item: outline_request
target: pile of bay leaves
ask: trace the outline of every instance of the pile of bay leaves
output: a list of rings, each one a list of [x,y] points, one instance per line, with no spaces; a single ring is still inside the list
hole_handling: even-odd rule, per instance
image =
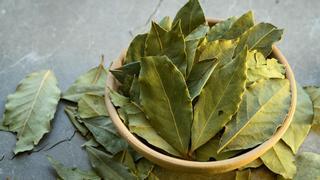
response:
[[[123,66],[110,71],[120,84],[117,90],[110,89],[109,95],[121,118],[130,131],[148,146],[164,154],[178,158],[196,161],[216,161],[230,158],[249,151],[270,138],[281,125],[287,115],[291,101],[290,85],[285,73],[285,68],[271,54],[273,44],[281,39],[283,31],[268,23],[254,24],[252,12],[247,13],[238,18],[232,17],[213,25],[208,25],[198,0],[191,0],[178,11],[176,18],[165,17],[158,23],[152,21],[151,30],[147,33],[138,35],[133,39],[123,60]],[[0,125],[1,130],[10,131],[17,134],[17,141],[14,154],[32,150],[50,129],[50,122],[54,117],[58,102],[63,99],[65,103],[65,112],[76,129],[87,141],[83,146],[88,153],[93,170],[86,171],[71,167],[66,167],[48,155],[48,158],[60,179],[183,179],[315,179],[320,178],[320,155],[314,153],[298,151],[312,127],[320,132],[320,88],[311,86],[303,88],[298,85],[297,109],[292,122],[286,133],[276,145],[259,158],[246,166],[231,172],[215,175],[203,175],[176,172],[158,167],[137,153],[119,136],[110,119],[104,103],[105,84],[108,72],[102,63],[80,76],[61,97],[56,78],[51,70],[31,73],[19,84],[15,93],[8,96],[3,119]]]

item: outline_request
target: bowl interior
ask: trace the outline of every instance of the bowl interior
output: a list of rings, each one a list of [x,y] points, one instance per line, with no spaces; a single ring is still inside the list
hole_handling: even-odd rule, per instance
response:
[[[209,162],[203,162],[184,160],[165,155],[151,148],[142,142],[128,130],[118,115],[116,109],[113,105],[109,97],[109,88],[116,90],[119,84],[110,72],[107,78],[105,98],[107,109],[112,120],[120,135],[139,153],[154,163],[165,168],[186,172],[199,173],[221,173],[233,170],[241,167],[253,161],[262,155],[274,145],[278,142],[289,126],[292,120],[295,111],[297,95],[296,90],[296,84],[293,72],[292,72],[291,68],[286,59],[277,47],[273,46],[273,52],[272,56],[279,60],[285,67],[286,71],[286,75],[290,82],[291,100],[289,111],[282,125],[271,138],[255,148],[243,154],[229,159]],[[114,61],[110,69],[114,69],[121,67],[126,51],[123,51],[118,59]],[[213,25],[220,21],[216,19],[207,19],[208,25]]]

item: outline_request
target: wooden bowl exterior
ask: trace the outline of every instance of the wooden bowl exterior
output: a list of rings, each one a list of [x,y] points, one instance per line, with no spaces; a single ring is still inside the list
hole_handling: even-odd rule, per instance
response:
[[[296,82],[291,68],[287,61],[287,60],[277,47],[273,46],[273,56],[281,62],[285,67],[286,71],[286,75],[290,82],[291,94],[291,103],[288,114],[282,125],[271,138],[255,148],[243,154],[229,159],[209,162],[201,162],[184,160],[165,155],[149,147],[139,140],[136,136],[132,134],[124,124],[118,115],[116,109],[113,105],[109,97],[109,88],[113,89],[117,89],[117,82],[112,74],[110,72],[107,78],[105,96],[106,107],[112,120],[120,135],[138,152],[146,158],[156,164],[167,169],[181,171],[191,173],[197,173],[201,174],[212,173],[224,173],[241,167],[251,162],[261,156],[279,141],[291,123],[295,110],[297,97],[296,86]],[[117,60],[114,61],[110,69],[121,67],[126,51],[123,51]],[[216,19],[207,19],[208,24],[211,25],[221,21]]]

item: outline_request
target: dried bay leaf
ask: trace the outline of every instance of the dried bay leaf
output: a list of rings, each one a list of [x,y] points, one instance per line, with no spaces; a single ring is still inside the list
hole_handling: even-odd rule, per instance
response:
[[[6,130],[17,133],[17,142],[14,151],[15,154],[33,149],[35,145],[37,145],[43,136],[50,131],[50,122],[54,117],[61,92],[57,85],[58,83],[52,71],[47,70],[35,72],[28,75],[21,81],[16,90],[16,92],[8,96],[3,117],[2,125],[8,129]]]
[[[129,104],[128,106],[124,106],[123,109],[125,110],[130,106],[137,109],[137,113],[131,113],[127,111],[128,122],[128,126],[131,132],[139,136],[144,139],[149,143],[154,146],[159,148],[171,154],[178,157],[181,156],[179,152],[173,148],[170,144],[161,137],[151,125],[149,121],[146,118],[143,112],[134,104]]]
[[[112,102],[116,107],[120,107],[124,106],[130,102],[130,99],[122,95],[111,89],[109,89],[109,95]]]
[[[187,64],[185,48],[186,48],[185,44],[184,37],[181,30],[180,22],[175,23],[171,30],[168,32],[162,28],[157,24],[154,22],[152,22],[152,26],[146,40],[145,55],[148,56],[157,56],[166,55],[173,63],[181,71],[184,76],[186,75]]]
[[[273,180],[277,179],[277,175],[275,174],[266,167],[266,166],[263,165],[258,168],[251,169],[250,180]]]
[[[107,117],[101,116],[102,117],[98,117],[89,119],[83,119],[83,121],[85,125],[89,130],[92,134],[95,140],[100,144],[109,152],[113,154],[114,154],[127,148],[129,146],[128,145],[125,140],[122,139],[118,134],[111,120]]]
[[[297,101],[296,110],[292,121],[286,132],[282,137],[282,140],[290,147],[294,154],[296,154],[297,153],[299,148],[302,144],[307,136],[311,127],[313,118],[313,107],[312,102],[309,96],[308,95],[302,88],[298,83],[297,85]]]
[[[187,36],[186,35],[185,41],[198,40],[205,37],[210,28],[209,27],[208,25],[201,25],[199,26],[195,29]]]
[[[63,180],[101,180],[101,178],[93,171],[84,171],[77,168],[73,168],[65,167],[64,165],[50,157],[49,155],[48,157],[47,157],[52,166],[55,170],[59,177],[60,178]]]
[[[79,113],[78,113],[76,108],[71,106],[66,106],[64,109],[64,110],[67,115],[69,119],[76,129],[80,132],[82,136],[86,137],[89,133],[89,131],[83,123],[83,122],[79,120],[80,118]]]
[[[172,27],[172,20],[169,16],[165,16],[159,23],[159,27],[160,26],[167,31],[170,31]]]
[[[236,171],[236,175],[235,180],[249,180],[251,175],[251,171],[250,169],[246,169],[244,170],[238,170]]]
[[[204,13],[198,0],[189,0],[177,13],[173,21],[173,24],[175,24],[180,21],[181,21],[181,28],[184,35],[186,36],[190,33],[201,24],[205,24],[206,20],[205,19]]]
[[[140,34],[135,37],[130,44],[126,53],[126,56],[124,60],[124,64],[126,64],[131,63],[136,61],[140,61],[140,60],[144,55],[145,44],[147,36],[147,33],[143,34]]]
[[[261,53],[266,57],[271,53],[273,44],[281,39],[283,33],[283,29],[278,29],[274,26],[272,24],[266,23],[259,23],[251,28],[242,35],[235,50],[234,55],[236,55],[242,50],[244,46],[248,46],[249,50],[249,51],[256,50]]]
[[[97,173],[98,175],[104,179],[108,179],[127,180],[133,180],[136,178],[129,172],[128,168],[127,168],[120,163],[113,160],[111,156],[99,150],[92,147],[87,146],[86,149],[88,153],[90,162],[93,168]]]
[[[261,81],[250,87],[245,92],[236,117],[226,125],[225,131],[221,139],[219,151],[225,151],[247,149],[262,143],[271,137],[279,126],[281,125],[288,112],[290,104],[290,84],[287,79],[281,80],[283,79],[276,80],[269,80]]]
[[[138,75],[140,70],[140,62],[138,61],[134,62],[131,62],[124,65],[116,69],[110,71],[113,75],[119,82],[123,84],[128,77],[129,76],[131,76]]]
[[[216,67],[218,63],[218,60],[216,59],[212,60],[207,60],[201,61],[193,65],[193,67],[187,80],[187,84],[191,98],[191,100],[192,100],[199,95],[202,89],[206,83],[212,73]]]
[[[166,56],[156,56],[152,57],[147,57],[142,59],[141,64],[141,69],[139,78],[141,105],[151,125],[158,133],[158,134],[176,149],[183,155],[186,156],[188,152],[190,137],[190,132],[192,120],[192,105],[186,83],[182,74],[172,63]]]
[[[233,23],[228,31],[224,33],[222,39],[235,39],[242,35],[245,32],[253,26],[254,26],[254,22],[253,15],[252,11],[248,11],[248,12],[244,14],[240,17]]]
[[[126,149],[114,155],[113,160],[114,160],[120,163],[129,168],[132,173],[135,173],[137,170],[133,157],[130,152]]]
[[[143,180],[144,179],[148,178],[152,171],[154,167],[154,164],[153,164],[148,160],[144,158],[143,158],[139,160],[136,165],[137,169],[137,176],[138,178]]]
[[[313,86],[308,86],[304,88],[305,90],[309,95],[312,101],[313,105],[314,116],[313,119],[313,125],[318,125],[319,127],[320,123],[320,88]]]
[[[108,113],[106,109],[104,98],[103,96],[100,96],[92,94],[84,94],[80,99],[78,103],[78,107],[79,115],[81,118],[89,118],[101,116],[108,116]]]
[[[134,77],[129,93],[130,97],[131,100],[137,104],[140,104],[140,89],[139,82],[137,77]]]
[[[81,97],[86,93],[100,95],[104,95],[105,85],[107,74],[107,72],[102,63],[97,67],[93,68],[84,74],[78,77],[78,78],[68,89],[65,93],[63,93],[62,99],[63,99],[74,102],[78,102]]]
[[[285,77],[285,69],[284,65],[280,63],[275,59],[274,58],[270,59],[266,59],[263,55],[263,54],[254,50],[248,54],[248,74],[247,83],[252,83],[262,79],[284,79]]]
[[[320,155],[315,153],[309,152],[304,152],[300,154],[299,154],[296,159],[297,169],[297,173],[295,177],[292,179],[297,180],[307,180],[305,179],[312,180],[319,180],[320,178]]]
[[[214,158],[216,160],[222,160],[230,158],[235,156],[240,153],[242,152],[240,151],[233,151],[223,152],[217,153],[219,146],[220,139],[221,135],[218,135],[208,141],[207,143],[201,146],[195,151],[196,159],[199,161],[208,161],[212,159],[210,158]]]
[[[199,97],[199,99],[194,108],[194,120],[192,126],[192,135],[191,140],[192,142],[191,151],[193,151],[210,140],[213,137],[220,131],[237,111],[245,88],[246,72],[246,65],[247,47],[239,55],[229,63],[217,70],[213,72],[206,85],[203,89]],[[221,59],[220,62],[225,60]]]
[[[237,19],[236,17],[231,17],[223,21],[219,22],[213,26],[211,28],[209,32],[208,33],[207,37],[209,42],[217,40],[222,39],[222,38],[226,32],[230,29],[232,25]]]
[[[296,167],[294,163],[294,155],[289,147],[281,140],[263,155],[260,157],[263,162],[268,168],[269,169],[275,173],[282,175],[284,178],[288,178],[292,179],[296,172]]]

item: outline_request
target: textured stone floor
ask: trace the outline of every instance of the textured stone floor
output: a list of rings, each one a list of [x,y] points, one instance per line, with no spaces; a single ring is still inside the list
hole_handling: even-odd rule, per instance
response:
[[[14,0],[0,0],[0,114],[3,112],[6,96],[14,91],[17,84],[27,73],[42,69],[53,69],[59,81],[61,89],[65,90],[73,82],[76,77],[99,63],[99,54],[104,54],[108,64],[117,57],[121,50],[126,47],[134,35],[147,29],[150,20],[158,20],[167,14],[173,17],[177,11],[187,0],[118,0],[114,1],[108,0],[26,0],[22,1]],[[267,21],[285,29],[284,39],[278,45],[285,55],[293,68],[297,79],[302,85],[309,84],[320,85],[320,60],[319,56],[320,50],[320,0],[249,0],[245,1],[227,0],[202,0],[201,2],[207,16],[219,18],[224,18],[234,15],[238,16],[251,9],[255,12],[257,21]],[[16,157],[12,160],[12,150],[15,144],[15,136],[5,132],[0,132],[0,179],[7,177],[19,179],[55,179],[54,174],[49,166],[45,155],[49,154],[66,165],[71,166],[77,166],[85,169],[89,167],[86,152],[79,147],[85,140],[77,134],[72,137],[74,130],[64,114],[62,106],[60,106],[52,125],[52,132],[46,136],[37,148],[45,147],[44,149],[31,155],[26,154]],[[311,151],[320,153],[320,129],[318,133],[312,132],[303,146],[302,151]],[[53,148],[47,149],[55,143],[71,137],[71,140],[66,140]]]

